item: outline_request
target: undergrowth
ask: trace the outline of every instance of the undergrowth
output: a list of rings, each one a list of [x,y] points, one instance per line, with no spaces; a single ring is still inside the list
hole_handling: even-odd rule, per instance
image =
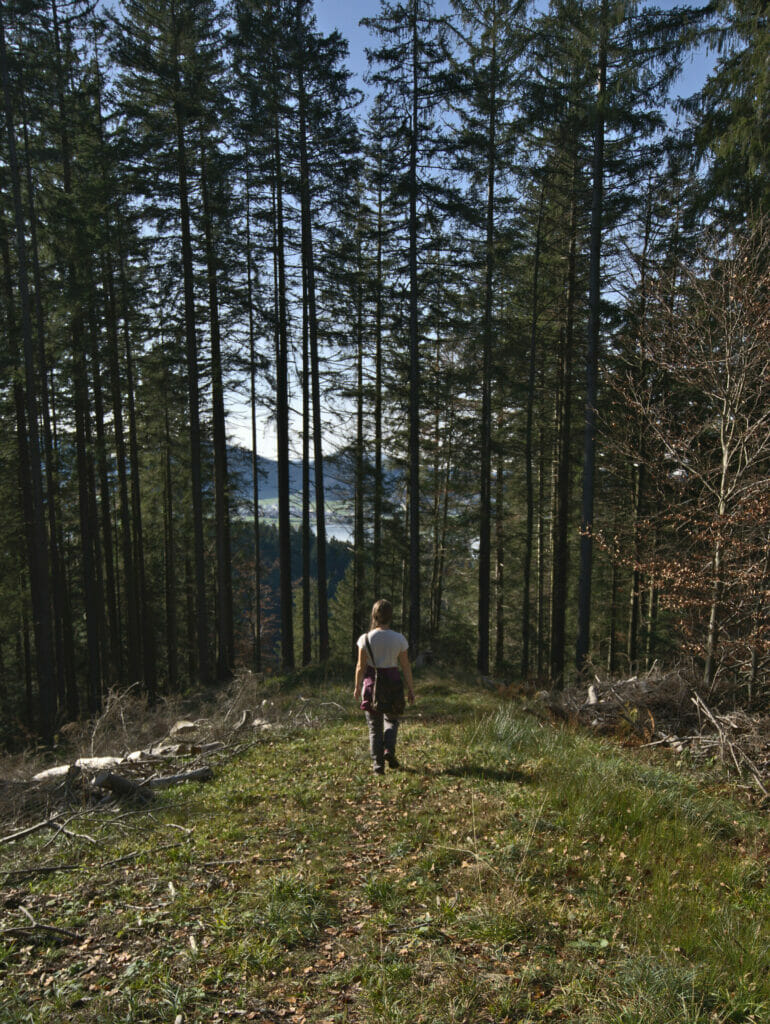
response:
[[[417,705],[403,722],[400,756],[405,768],[376,778],[369,771],[364,723],[352,707],[350,682],[292,690],[290,701],[324,709],[288,730],[265,733],[240,759],[220,769],[214,782],[164,792],[152,810],[84,814],[66,825],[70,835],[38,833],[0,849],[4,907],[0,948],[0,1019],[4,1022],[274,1021],[493,1024],[551,1021],[609,1024],[766,1022],[770,1017],[768,831],[759,813],[702,775],[566,728],[555,728],[485,691],[443,678],[420,679]]]

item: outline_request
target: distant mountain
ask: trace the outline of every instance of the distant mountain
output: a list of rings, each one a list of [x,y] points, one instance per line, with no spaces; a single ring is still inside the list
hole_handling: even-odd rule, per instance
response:
[[[327,501],[354,502],[354,476],[351,455],[344,453],[330,456],[324,460],[324,482]],[[236,503],[250,503],[253,495],[252,459],[250,450],[234,445],[228,448],[228,467],[231,477],[234,498]],[[260,502],[278,500],[278,480],[277,461],[259,455],[258,459],[259,493]],[[302,463],[298,461],[289,461],[289,488],[291,494],[300,494],[302,490]],[[314,495],[314,463],[310,463],[310,493],[312,502]]]

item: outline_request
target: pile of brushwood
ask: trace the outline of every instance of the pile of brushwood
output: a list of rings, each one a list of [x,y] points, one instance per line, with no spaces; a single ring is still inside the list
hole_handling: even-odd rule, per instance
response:
[[[555,718],[570,721],[608,735],[621,735],[638,744],[650,747],[668,747],[681,754],[686,752],[693,761],[719,761],[732,773],[737,775],[764,800],[770,801],[770,715],[744,711],[722,693],[720,701],[705,699],[694,684],[692,674],[681,668],[664,670],[655,665],[648,672],[623,679],[603,679],[596,675],[588,687],[566,689],[562,691],[542,692],[538,695]]]
[[[158,790],[190,782],[204,782],[214,777],[215,771],[272,730],[296,727],[319,715],[313,701],[294,700],[287,710],[276,701],[263,698],[262,680],[248,673],[215,699],[187,698],[168,699],[150,709],[137,691],[110,692],[100,715],[90,721],[64,727],[55,750],[4,759],[0,780],[0,846],[35,831],[49,828],[66,835],[67,825],[77,814],[97,808],[109,811],[127,805],[150,806]]]

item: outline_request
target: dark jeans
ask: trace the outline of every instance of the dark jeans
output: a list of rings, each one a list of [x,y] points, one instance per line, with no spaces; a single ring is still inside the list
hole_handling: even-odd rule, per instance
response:
[[[380,712],[374,712],[366,711],[365,714],[369,730],[370,752],[374,767],[383,767],[385,751],[390,755],[395,755],[395,750],[399,723],[399,719]]]

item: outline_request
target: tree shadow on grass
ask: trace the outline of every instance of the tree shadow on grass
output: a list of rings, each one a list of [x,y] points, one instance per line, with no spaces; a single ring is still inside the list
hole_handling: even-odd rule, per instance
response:
[[[487,781],[505,782],[523,784],[531,784],[534,780],[534,774],[519,771],[515,769],[502,769],[479,765],[468,764],[450,766],[440,770],[434,774],[447,775],[457,778],[468,778],[481,779]]]

